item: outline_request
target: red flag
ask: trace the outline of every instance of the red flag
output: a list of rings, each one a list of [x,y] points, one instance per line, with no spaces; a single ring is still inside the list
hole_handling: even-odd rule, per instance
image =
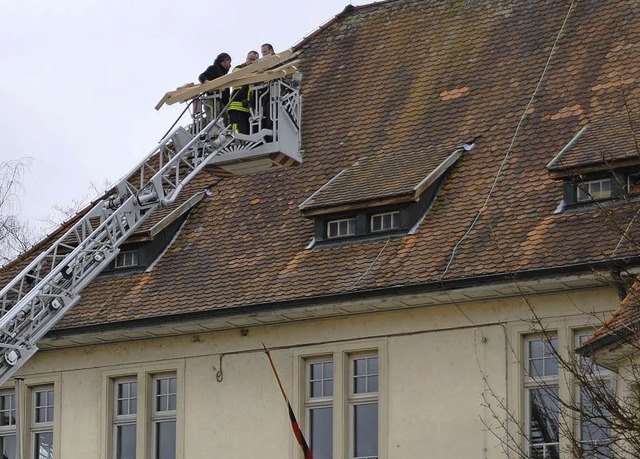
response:
[[[270,355],[269,351],[263,343],[263,347],[268,358],[282,394],[287,404],[289,416],[294,434],[298,443],[300,445],[304,455],[304,459],[313,459],[313,455],[311,450],[308,445],[300,428],[290,403],[287,397],[276,369],[273,361]]]

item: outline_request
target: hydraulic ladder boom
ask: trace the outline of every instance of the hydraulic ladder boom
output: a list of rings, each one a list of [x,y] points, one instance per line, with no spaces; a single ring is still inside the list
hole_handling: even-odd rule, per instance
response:
[[[0,291],[0,385],[13,375],[37,350],[37,343],[80,298],[80,293],[119,253],[120,247],[157,208],[172,203],[185,185],[205,167],[227,167],[227,172],[240,164],[249,171],[252,160],[284,156],[290,160],[279,165],[284,166],[301,162],[299,129],[301,109],[300,95],[297,84],[278,79],[253,88],[257,95],[252,118],[252,133],[248,135],[235,134],[229,125],[224,125],[228,105],[213,119],[194,117],[194,123],[186,129],[179,127],[166,136],[135,168],[116,185],[114,194],[98,203],[88,212],[81,217],[55,242],[37,257]],[[272,128],[264,129],[261,121],[265,115],[258,99],[266,97],[270,100]]]

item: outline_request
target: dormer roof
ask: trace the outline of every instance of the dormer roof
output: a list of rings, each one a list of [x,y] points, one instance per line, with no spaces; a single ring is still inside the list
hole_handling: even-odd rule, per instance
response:
[[[397,151],[375,152],[370,156],[359,159],[352,165],[342,170],[299,206],[305,215],[312,215],[416,201],[425,189],[431,185],[447,171],[462,155],[463,149],[440,145],[438,146],[429,146],[413,151]]]

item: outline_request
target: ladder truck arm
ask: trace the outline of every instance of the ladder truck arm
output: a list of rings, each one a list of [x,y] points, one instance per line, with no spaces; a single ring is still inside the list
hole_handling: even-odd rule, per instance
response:
[[[257,99],[268,97],[271,107],[272,128],[264,129],[260,123],[265,114],[258,101],[253,109],[252,133],[248,135],[235,134],[230,126],[224,123],[230,102],[212,119],[194,117],[193,123],[186,128],[178,127],[171,132],[127,175],[115,187],[115,194],[102,200],[75,222],[67,231],[23,269],[13,280],[0,291],[0,385],[7,381],[38,349],[37,343],[80,298],[81,291],[118,256],[121,246],[157,208],[171,204],[186,185],[205,168],[252,171],[252,160],[279,157],[284,156],[288,159],[281,166],[301,163],[300,129],[301,102],[298,85],[278,78],[253,87]]]

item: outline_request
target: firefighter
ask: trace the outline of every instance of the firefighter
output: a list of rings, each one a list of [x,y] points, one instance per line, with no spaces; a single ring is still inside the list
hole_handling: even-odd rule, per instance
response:
[[[251,113],[250,109],[251,105],[251,97],[249,85],[234,88],[233,95],[233,100],[230,105],[229,112],[230,121],[235,132],[242,134],[250,134],[250,125],[249,120]],[[259,56],[257,51],[250,51],[247,55],[246,60],[244,63],[237,66],[232,70],[234,72],[251,64],[257,60]]]

